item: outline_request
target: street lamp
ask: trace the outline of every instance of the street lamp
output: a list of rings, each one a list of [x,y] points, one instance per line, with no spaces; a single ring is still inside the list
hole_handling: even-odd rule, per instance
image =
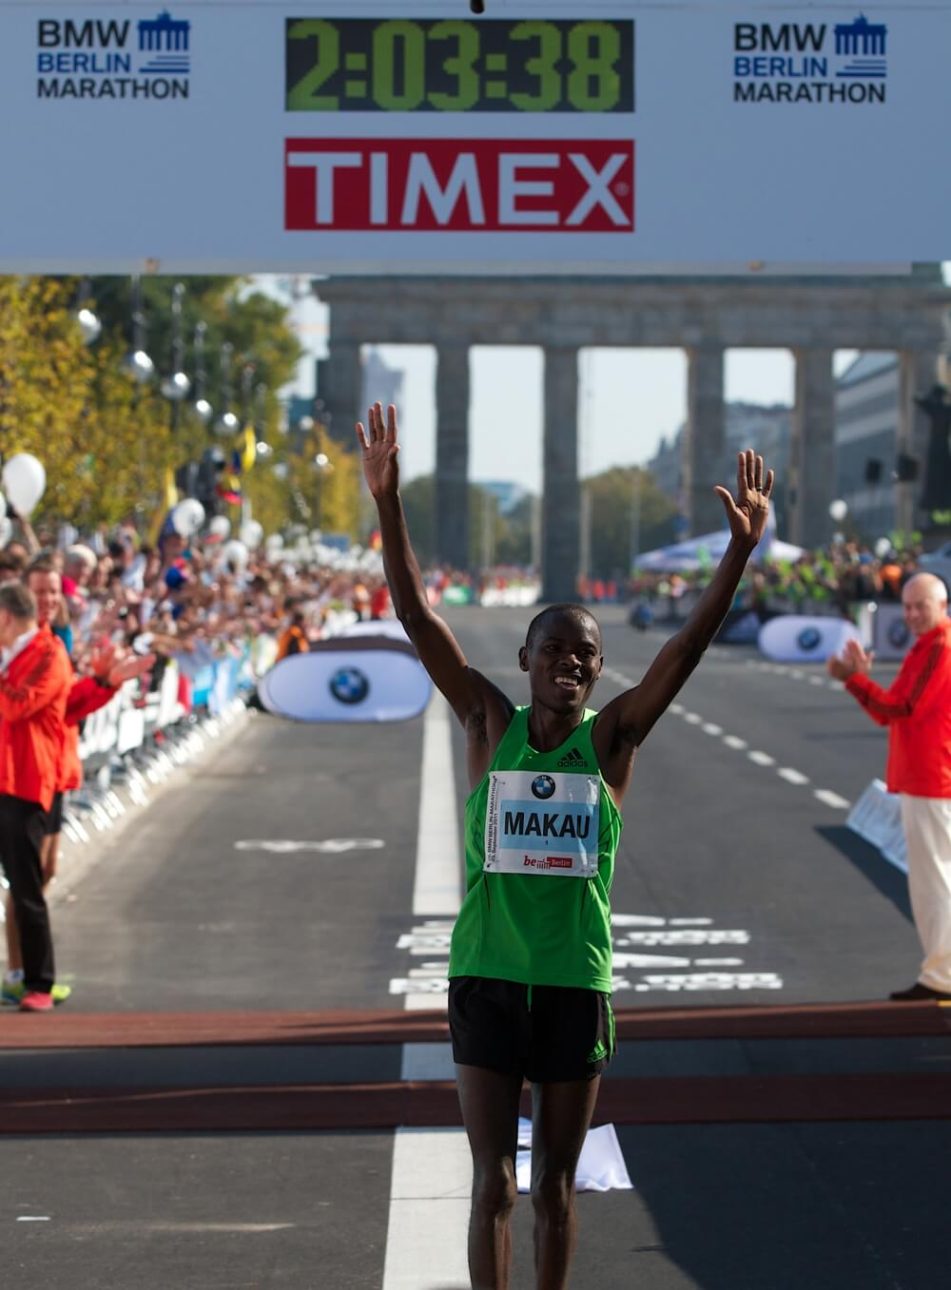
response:
[[[256,452],[259,457],[266,457],[272,454],[273,450],[267,441],[266,416],[266,407],[267,385],[263,382],[259,382],[255,388],[254,409],[254,426],[256,438]]]
[[[195,395],[194,410],[203,425],[207,425],[211,418],[214,409],[206,396],[205,339],[208,325],[200,321],[196,324],[193,340],[194,366],[195,371],[194,390]]]
[[[79,290],[74,316],[80,329],[82,340],[85,345],[91,345],[97,340],[102,330],[102,324],[99,318],[88,302],[90,295],[90,284],[88,278],[83,278]]]
[[[181,329],[182,301],[185,290],[184,284],[180,282],[173,285],[171,308],[171,371],[163,380],[160,387],[162,395],[170,402],[170,423],[173,433],[177,430],[180,417],[181,404],[191,391],[191,381],[183,369],[183,360],[184,348]]]
[[[231,385],[233,346],[230,342],[223,342],[220,348],[219,366],[220,380],[220,405],[223,412],[214,426],[215,433],[224,436],[236,434],[239,427],[238,417],[230,410],[232,391]]]
[[[131,311],[132,333],[132,348],[125,360],[125,368],[137,384],[142,384],[151,379],[154,373],[154,363],[145,349],[147,328],[144,310],[140,277],[136,274],[132,278],[132,307]]]
[[[313,457],[313,462],[316,472],[316,498],[315,517],[317,529],[322,530],[322,501],[324,477],[333,470],[333,465],[328,455],[321,450]]]

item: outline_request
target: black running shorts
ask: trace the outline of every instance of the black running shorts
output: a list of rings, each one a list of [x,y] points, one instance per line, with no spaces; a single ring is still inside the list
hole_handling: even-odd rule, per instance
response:
[[[520,1076],[534,1083],[571,1081],[595,1078],[605,1069],[615,1050],[614,1018],[608,994],[582,988],[527,985],[499,979],[463,976],[449,980],[448,1010],[454,1062]]]

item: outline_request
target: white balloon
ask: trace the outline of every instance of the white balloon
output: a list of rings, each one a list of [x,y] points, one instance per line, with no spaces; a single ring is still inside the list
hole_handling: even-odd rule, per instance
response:
[[[29,516],[43,495],[46,483],[45,469],[37,458],[27,453],[19,453],[8,459],[3,467],[2,480],[7,497],[18,512],[25,517]]]
[[[205,509],[197,499],[187,498],[177,504],[172,513],[172,523],[175,530],[180,536],[187,537],[193,536],[201,527],[205,518]]]
[[[242,525],[240,532],[241,541],[251,550],[257,548],[261,541],[264,535],[263,526],[257,521],[253,520],[249,520]]]
[[[240,572],[246,567],[249,557],[248,547],[240,540],[232,539],[222,547],[222,556]]]
[[[846,517],[848,513],[848,506],[844,499],[835,499],[830,504],[828,510],[830,516],[834,522],[841,523]]]
[[[212,518],[209,524],[209,533],[212,537],[223,540],[229,536],[231,528],[230,520],[226,516],[218,515]]]

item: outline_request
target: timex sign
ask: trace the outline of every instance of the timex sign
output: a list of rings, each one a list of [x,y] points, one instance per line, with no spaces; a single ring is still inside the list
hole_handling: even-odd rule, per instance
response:
[[[634,144],[633,140],[391,139],[323,138],[287,139],[285,157],[285,229],[293,231],[357,231],[538,232],[631,233],[634,229]]]

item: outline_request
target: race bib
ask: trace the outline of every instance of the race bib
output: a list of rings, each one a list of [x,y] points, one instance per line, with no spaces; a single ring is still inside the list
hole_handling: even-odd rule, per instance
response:
[[[557,774],[509,771],[490,773],[485,832],[485,871],[496,873],[540,874],[588,878],[597,874],[598,866],[600,776],[573,773]]]

